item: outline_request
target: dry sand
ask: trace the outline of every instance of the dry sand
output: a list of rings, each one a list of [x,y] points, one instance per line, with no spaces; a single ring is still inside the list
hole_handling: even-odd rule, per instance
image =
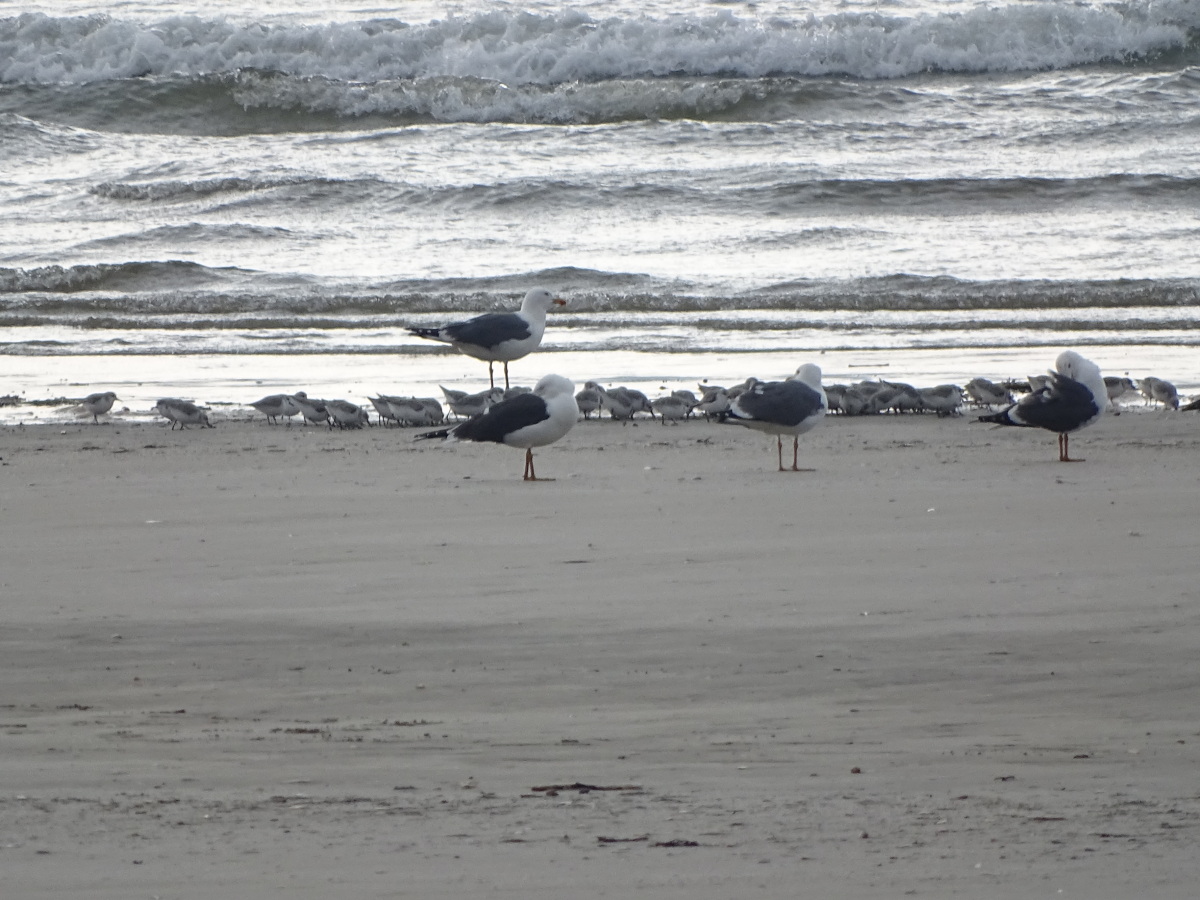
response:
[[[6,898],[644,897],[701,899],[754,897],[1193,898],[1200,869],[1200,627],[1197,556],[1200,421],[1193,414],[1143,413],[1109,417],[1071,441],[1083,464],[1058,464],[1053,434],[926,417],[832,418],[800,442],[814,473],[775,473],[774,440],[730,426],[585,423],[537,457],[544,484],[521,483],[521,450],[411,443],[411,432],[377,429],[348,433],[244,423],[184,432],[126,422],[0,430],[0,639],[0,893]]]

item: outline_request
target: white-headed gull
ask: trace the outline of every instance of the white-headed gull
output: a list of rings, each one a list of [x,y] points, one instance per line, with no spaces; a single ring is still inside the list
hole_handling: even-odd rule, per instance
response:
[[[566,301],[556,297],[548,290],[536,288],[526,293],[519,312],[489,313],[467,320],[438,327],[410,327],[407,331],[418,337],[450,344],[461,353],[489,363],[490,386],[495,387],[493,364],[498,361],[504,363],[505,387],[509,387],[508,362],[522,358],[539,347],[544,333],[547,312],[554,306],[564,305]]]
[[[524,481],[542,480],[535,475],[532,448],[548,445],[562,438],[574,426],[579,414],[574,395],[575,384],[565,377],[551,374],[543,377],[531,393],[519,395],[492,405],[482,414],[452,428],[418,435],[418,439],[443,438],[454,441],[493,442],[526,449]]]
[[[1046,387],[1023,396],[1020,401],[997,413],[978,417],[977,421],[1003,425],[1041,428],[1058,434],[1059,462],[1082,461],[1069,458],[1069,434],[1094,423],[1100,419],[1107,402],[1107,391],[1099,367],[1076,352],[1068,350],[1059,354]]]
[[[790,379],[779,382],[757,382],[733,399],[725,420],[777,436],[779,471],[784,471],[782,452],[782,435],[793,435],[793,460],[792,471],[803,471],[798,466],[798,437],[815,427],[822,419],[827,409],[827,400],[821,384],[821,369],[813,364],[804,364]]]

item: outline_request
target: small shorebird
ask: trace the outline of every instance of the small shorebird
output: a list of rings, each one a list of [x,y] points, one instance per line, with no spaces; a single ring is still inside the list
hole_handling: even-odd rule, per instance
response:
[[[693,405],[683,398],[673,394],[658,398],[651,402],[652,411],[657,412],[663,425],[668,423],[677,424],[681,420],[687,418]]]
[[[922,404],[922,408],[934,411],[938,417],[955,416],[960,415],[960,411],[963,404],[963,391],[959,386],[951,384],[946,384],[917,390]]]
[[[577,406],[584,419],[589,419],[592,412],[595,412],[598,418],[602,408],[602,388],[594,382],[586,382],[584,388],[576,394],[576,400]]]
[[[1059,354],[1046,387],[1026,395],[1018,402],[997,413],[978,417],[977,421],[1009,426],[1036,427],[1058,434],[1059,462],[1083,461],[1069,457],[1069,434],[1099,421],[1107,402],[1107,391],[1099,367],[1076,352],[1068,350]]]
[[[308,398],[306,392],[301,391],[292,395],[294,401],[299,407],[303,422],[306,424],[310,422],[314,424],[322,423],[329,424],[330,416],[323,400]]]
[[[968,382],[965,388],[965,392],[977,406],[992,406],[1002,404],[1010,404],[1014,401],[1011,392],[1001,385],[997,385],[985,378],[975,378]]]
[[[98,415],[108,413],[115,401],[119,399],[114,391],[89,394],[81,403],[85,411],[93,415],[94,424],[98,424]]]
[[[563,437],[574,425],[579,415],[574,396],[574,384],[564,377],[551,374],[543,377],[531,393],[519,395],[491,406],[487,411],[452,428],[418,435],[416,439],[442,438],[451,441],[493,442],[526,449],[525,467],[523,477],[525,481],[548,480],[539,478],[535,475],[532,448],[549,445]]]
[[[492,405],[504,399],[504,390],[495,387],[473,394],[463,391],[440,386],[451,412],[457,417],[470,418],[482,414]]]
[[[1165,408],[1178,410],[1179,404],[1179,399],[1176,387],[1171,383],[1156,377],[1150,376],[1140,380],[1138,384],[1141,392],[1148,402],[1154,405],[1162,403]]]
[[[300,408],[293,397],[287,394],[278,394],[265,397],[249,405],[265,415],[269,424],[276,424],[279,417],[287,418],[290,426],[290,418],[300,413]]]
[[[210,428],[214,427],[207,416],[207,410],[189,401],[176,398],[162,398],[156,402],[154,409],[161,415],[172,423],[171,430],[175,430],[177,424],[181,430],[185,430],[188,425],[197,425]]]
[[[654,418],[655,414],[648,398],[643,392],[623,386],[619,386],[611,389],[605,389],[592,382],[588,382],[587,387],[593,387],[599,391],[601,408],[608,411],[612,419],[622,420],[626,422],[633,419],[636,413],[646,411]]]
[[[800,366],[793,378],[779,382],[757,382],[734,398],[725,417],[725,421],[776,435],[779,471],[785,471],[782,453],[782,435],[793,435],[793,458],[792,471],[812,471],[798,468],[798,437],[815,427],[822,420],[827,409],[827,400],[821,385],[822,370],[813,363]]]
[[[392,418],[401,426],[416,426],[421,427],[441,424],[444,419],[444,411],[440,403],[435,398],[416,398],[386,397]]]
[[[724,415],[730,408],[731,402],[725,387],[711,387],[705,390],[699,402],[693,408],[704,415],[706,420],[710,420],[714,416],[719,417]]]
[[[1137,386],[1129,376],[1104,376],[1106,391],[1109,403],[1114,410],[1117,408],[1117,400],[1127,393],[1134,392],[1138,390]]]
[[[447,343],[463,354],[488,362],[490,385],[495,388],[493,365],[496,361],[504,364],[505,388],[509,387],[508,363],[528,355],[540,345],[545,328],[547,312],[554,306],[565,305],[566,301],[556,297],[548,290],[536,288],[526,293],[519,312],[489,313],[464,321],[437,327],[409,327],[409,333],[422,338]]]
[[[359,428],[370,424],[368,413],[358,405],[346,400],[336,399],[325,401],[325,408],[329,416],[329,422],[331,430],[335,426],[341,429],[352,428]]]

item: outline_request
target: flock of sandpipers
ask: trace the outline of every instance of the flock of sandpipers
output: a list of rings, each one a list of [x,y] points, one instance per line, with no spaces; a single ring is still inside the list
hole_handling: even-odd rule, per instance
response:
[[[603,415],[626,423],[643,414],[667,424],[698,416],[737,424],[777,436],[779,471],[784,471],[783,436],[793,437],[792,471],[798,471],[798,437],[817,425],[826,414],[933,413],[939,416],[961,415],[964,406],[1003,410],[979,416],[978,421],[1043,429],[1058,434],[1059,460],[1070,463],[1068,435],[1095,422],[1124,395],[1138,392],[1149,402],[1171,409],[1200,410],[1200,399],[1183,405],[1173,384],[1158,378],[1103,377],[1098,367],[1073,350],[1062,351],[1049,374],[1000,385],[979,377],[962,386],[947,384],[924,388],[883,380],[823,386],[820,367],[806,363],[786,380],[766,382],[751,378],[733,387],[698,384],[698,392],[679,390],[655,399],[629,387],[604,387],[591,380],[577,393],[573,382],[560,375],[546,375],[531,389],[510,386],[508,365],[540,347],[548,311],[566,302],[543,288],[528,291],[518,311],[489,313],[436,328],[409,328],[412,335],[448,344],[455,350],[488,363],[490,388],[475,394],[443,387],[444,400],[383,395],[369,398],[380,424],[414,427],[444,426],[448,412],[458,423],[418,435],[420,439],[437,438],[501,443],[526,450],[525,480],[539,480],[534,472],[532,448],[557,442],[582,418]],[[302,392],[270,395],[250,404],[272,424],[300,416],[301,422],[356,429],[372,423],[367,409],[351,401],[312,399]],[[191,425],[212,427],[208,409],[185,399],[161,398],[153,409],[180,429]],[[96,422],[114,406],[115,392],[92,393],[80,405]],[[505,388],[495,385],[494,363],[503,363]]]

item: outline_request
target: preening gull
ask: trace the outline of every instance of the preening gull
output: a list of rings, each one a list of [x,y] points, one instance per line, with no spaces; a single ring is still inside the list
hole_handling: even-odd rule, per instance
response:
[[[489,363],[490,386],[495,387],[493,364],[498,361],[504,363],[505,387],[509,387],[508,362],[522,358],[539,347],[545,329],[547,312],[554,306],[564,305],[566,301],[556,297],[548,290],[536,288],[526,293],[519,312],[489,313],[464,321],[433,328],[411,327],[407,330],[415,336],[450,344],[461,353]]]
[[[92,414],[94,423],[98,425],[98,415],[106,413],[111,409],[114,403],[118,398],[115,392],[109,391],[108,392],[96,393],[90,394],[80,403],[86,412]]]
[[[821,384],[822,372],[815,364],[804,364],[791,379],[780,382],[757,382],[732,400],[725,420],[777,436],[779,471],[784,471],[782,452],[782,435],[793,435],[793,460],[792,471],[803,471],[798,466],[798,437],[815,427],[822,419],[827,409],[827,400]]]
[[[1059,462],[1083,461],[1069,458],[1069,434],[1094,423],[1100,419],[1107,402],[1107,392],[1104,380],[1097,365],[1074,351],[1068,350],[1059,354],[1046,386],[1022,397],[1020,401],[997,413],[978,417],[977,421],[1003,425],[1041,428],[1058,434]]]
[[[579,415],[574,395],[575,384],[563,376],[551,374],[543,377],[531,393],[521,394],[493,405],[480,415],[452,428],[417,435],[417,439],[442,438],[454,441],[493,442],[526,449],[524,481],[542,480],[535,475],[532,448],[551,444],[566,435],[574,425]]]

